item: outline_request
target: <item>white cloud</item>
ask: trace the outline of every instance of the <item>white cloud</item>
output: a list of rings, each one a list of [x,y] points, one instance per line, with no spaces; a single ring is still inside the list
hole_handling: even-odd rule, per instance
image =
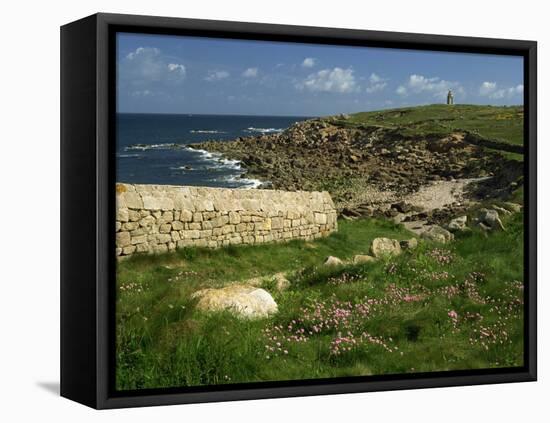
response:
[[[367,94],[368,93],[374,93],[380,91],[382,91],[387,85],[387,79],[381,77],[375,73],[372,73],[369,78],[369,84],[366,89]]]
[[[512,87],[504,88],[498,88],[497,82],[488,82],[486,81],[481,84],[479,91],[479,95],[488,97],[492,99],[496,99],[511,98],[515,96],[523,94],[524,86],[521,84]]]
[[[495,91],[497,86],[496,82],[490,82],[486,81],[481,84],[479,91],[480,95],[485,96],[490,94]]]
[[[396,89],[396,92],[397,94],[402,96],[406,96],[408,92],[405,86],[401,85]]]
[[[129,53],[120,63],[119,70],[121,77],[131,85],[141,87],[153,83],[178,83],[184,80],[186,73],[186,69],[183,64],[168,62],[162,54],[160,49],[148,47],[139,47],[134,51]]]
[[[151,92],[152,91],[145,89],[147,90],[137,90],[133,92],[132,91],[132,96],[137,97],[146,97],[155,95]]]
[[[396,93],[402,96],[406,96],[412,94],[429,94],[437,98],[444,98],[449,90],[450,89],[462,95],[466,95],[462,86],[457,81],[449,81],[436,77],[426,77],[422,75],[412,74],[406,83],[397,88]]]
[[[325,69],[309,75],[305,80],[295,85],[299,89],[306,89],[313,92],[322,92],[345,93],[356,92],[359,88],[357,84],[351,68],[345,69],[337,67],[331,69]]]
[[[252,68],[247,68],[242,74],[243,77],[248,78],[254,78],[258,76],[258,68],[256,67]]]
[[[230,76],[229,72],[221,70],[221,71],[217,70],[219,71],[210,70],[212,71],[208,71],[208,75],[204,78],[205,80],[210,82],[217,81],[228,78]]]
[[[307,68],[312,68],[314,65],[315,67],[316,59],[314,58],[308,57],[304,59],[301,65],[302,67]]]
[[[168,66],[168,70],[171,72],[173,72],[184,76],[186,74],[186,70],[185,66],[181,64],[169,63]]]
[[[160,54],[160,50],[156,48],[144,47],[138,47],[134,52],[130,52],[126,57],[128,60],[133,60],[140,57],[147,56],[156,55]]]

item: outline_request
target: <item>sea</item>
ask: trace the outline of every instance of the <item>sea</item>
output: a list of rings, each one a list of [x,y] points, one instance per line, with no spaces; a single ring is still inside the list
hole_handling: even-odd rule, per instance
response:
[[[188,148],[188,144],[211,140],[227,141],[240,137],[280,132],[297,122],[311,117],[222,115],[178,114],[140,114],[118,113],[117,118],[116,162],[117,182],[145,184],[160,184],[239,188],[247,189],[260,187],[261,181],[241,176],[246,172],[238,161],[227,159],[216,153]]]

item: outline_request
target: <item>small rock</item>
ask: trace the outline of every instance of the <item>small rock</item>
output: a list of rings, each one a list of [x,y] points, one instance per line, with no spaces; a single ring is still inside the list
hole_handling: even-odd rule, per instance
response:
[[[399,255],[401,252],[401,247],[399,241],[392,239],[381,237],[379,238],[375,238],[372,242],[370,250],[371,254],[375,257],[379,257],[387,255]]]
[[[415,249],[418,245],[418,240],[415,238],[411,238],[411,239],[400,241],[400,245],[402,249]]]
[[[400,201],[400,202],[392,204],[391,207],[391,208],[396,210],[401,213],[407,213],[411,211],[413,209],[411,205],[402,201]]]
[[[339,266],[344,264],[342,260],[337,257],[332,256],[328,256],[330,257],[327,257],[323,264],[323,265],[328,266]]]
[[[503,202],[503,207],[510,211],[514,213],[518,213],[521,212],[522,206],[519,204],[511,202],[505,202],[504,204]]]
[[[443,228],[437,225],[434,225],[422,233],[421,237],[428,240],[443,243],[447,243],[454,239],[454,235],[450,232]]]
[[[404,221],[407,216],[405,214],[401,213],[397,213],[396,215],[392,217],[392,221],[396,224],[398,224]]]
[[[511,215],[512,213],[512,212],[504,208],[500,207],[497,205],[492,205],[492,208],[498,212],[503,214],[504,215]]]
[[[367,263],[371,262],[376,261],[375,257],[368,255],[355,255],[353,258],[353,263],[356,264],[360,264]]]
[[[197,309],[208,312],[223,311],[229,311],[240,317],[254,319],[267,317],[272,314],[277,312],[278,307],[271,295],[263,289],[252,286],[242,285],[232,285],[218,289],[205,289],[195,292],[191,298],[198,298]]]
[[[467,228],[466,224],[467,220],[467,216],[465,215],[464,215],[451,220],[449,224],[447,225],[447,229],[454,232],[457,231],[465,231]]]
[[[491,230],[491,227],[488,226],[482,222],[478,222],[477,226],[484,231],[487,232]]]
[[[484,208],[480,210],[479,220],[483,223],[487,225],[493,230],[499,229],[500,230],[505,230],[501,220],[497,211],[492,209],[486,209]]]
[[[276,285],[276,289],[279,291],[283,291],[289,288],[290,286],[290,281],[285,277],[284,273],[278,273],[274,275],[273,275],[272,279],[275,281]]]

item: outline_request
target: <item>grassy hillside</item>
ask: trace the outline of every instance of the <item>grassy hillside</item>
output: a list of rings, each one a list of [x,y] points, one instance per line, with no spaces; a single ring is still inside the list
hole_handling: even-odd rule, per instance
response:
[[[519,366],[523,359],[523,237],[522,214],[504,220],[508,231],[485,234],[474,231],[445,246],[423,243],[414,251],[368,264],[327,268],[320,265],[328,254],[349,258],[354,254],[367,252],[372,238],[383,235],[403,240],[412,236],[401,227],[385,221],[370,219],[340,222],[339,232],[315,242],[296,241],[285,244],[233,247],[216,250],[184,249],[172,254],[133,257],[117,264],[117,388],[124,389],[202,385],[275,380],[309,379],[342,376]],[[292,285],[287,291],[278,292],[267,277],[262,286],[271,292],[279,306],[279,312],[273,318],[254,321],[240,320],[228,313],[205,314],[195,310],[190,294],[199,288],[224,285],[231,281],[269,275],[285,271]]]
[[[452,131],[461,130],[476,131],[483,137],[513,144],[523,145],[523,106],[508,107],[469,105],[456,105],[450,106],[437,104],[433,105],[369,112],[364,112],[351,115],[350,119],[340,121],[344,125],[353,125],[376,126],[399,129],[404,135],[435,134],[447,134]]]

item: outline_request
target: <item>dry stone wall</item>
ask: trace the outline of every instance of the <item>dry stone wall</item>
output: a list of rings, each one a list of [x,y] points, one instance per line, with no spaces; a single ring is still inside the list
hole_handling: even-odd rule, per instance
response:
[[[228,189],[181,186],[116,184],[116,254],[120,257],[134,254],[163,252],[191,246],[215,248],[237,244],[258,244],[270,242],[281,242],[293,239],[313,240],[337,230],[337,214],[333,201],[327,192]]]

